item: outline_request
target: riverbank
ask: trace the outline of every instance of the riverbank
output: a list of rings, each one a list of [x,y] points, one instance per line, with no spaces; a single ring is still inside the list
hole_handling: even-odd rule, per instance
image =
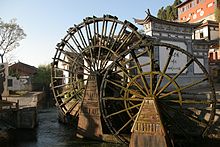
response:
[[[35,128],[38,122],[37,113],[37,109],[42,107],[43,101],[45,97],[43,92],[28,92],[23,95],[11,95],[7,97],[3,97],[3,100],[0,101],[0,142],[4,142],[10,139],[9,138],[8,132],[12,131],[13,130],[21,128],[26,129],[31,129]]]
[[[11,130],[9,133],[10,141],[2,143],[2,145],[0,142],[0,146],[9,147],[55,147],[53,146],[60,147],[72,146],[75,147],[120,147],[124,145],[120,144],[117,144],[101,142],[81,139],[75,137],[75,129],[70,126],[65,125],[61,123],[59,123],[57,115],[57,111],[55,107],[51,108],[41,109],[38,110],[38,126],[34,129],[21,129]]]

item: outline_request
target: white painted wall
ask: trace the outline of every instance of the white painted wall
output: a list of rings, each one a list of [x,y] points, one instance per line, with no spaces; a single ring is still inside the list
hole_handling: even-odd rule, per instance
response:
[[[174,51],[176,52],[174,52],[168,67],[167,72],[168,73],[174,74],[179,72],[182,68],[182,67],[186,65],[187,61],[187,56],[180,52]],[[164,47],[160,47],[159,50],[159,61],[160,69],[162,70],[165,65],[167,61],[167,59],[169,55],[169,50]],[[187,47],[185,43],[184,42],[170,41],[166,41],[162,40],[161,42],[162,42],[174,45],[179,47],[185,50],[187,50]],[[187,70],[186,70],[182,73],[186,73]]]

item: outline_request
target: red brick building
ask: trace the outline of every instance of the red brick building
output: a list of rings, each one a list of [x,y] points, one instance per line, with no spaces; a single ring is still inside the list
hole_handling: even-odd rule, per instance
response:
[[[215,20],[215,9],[217,1],[215,0],[187,0],[177,6],[178,10],[178,18],[180,22],[184,22],[187,21],[192,22],[196,22],[200,21],[204,19],[209,20]]]
[[[215,9],[220,6],[220,1],[218,0],[185,0],[185,1],[177,6],[178,10],[178,18],[179,22],[184,22],[188,21],[192,23],[199,22],[203,24],[194,29],[193,38],[193,39],[198,40],[202,40],[208,44],[209,44],[209,54],[208,54],[210,63],[211,62],[215,62],[216,63],[220,61],[219,39],[219,24],[216,20],[215,15]]]

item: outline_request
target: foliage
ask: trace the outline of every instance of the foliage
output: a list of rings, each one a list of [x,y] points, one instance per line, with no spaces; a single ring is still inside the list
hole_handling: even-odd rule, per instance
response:
[[[163,20],[175,21],[178,17],[178,8],[177,10],[176,6],[183,2],[180,1],[182,0],[175,0],[173,4],[171,6],[169,5],[165,7],[167,8],[162,7],[158,10],[157,17]]]
[[[0,17],[0,52],[1,60],[2,64],[4,60],[4,55],[11,51],[20,45],[19,42],[20,41],[26,37],[26,35],[21,27],[16,23],[16,19],[13,19],[8,23],[3,22]]]
[[[220,23],[220,8],[216,8],[215,11],[215,16],[216,20]]]
[[[43,89],[49,89],[51,78],[51,68],[50,64],[46,65],[40,65],[37,70],[37,73],[33,76],[32,81],[33,84],[37,84],[38,85]]]

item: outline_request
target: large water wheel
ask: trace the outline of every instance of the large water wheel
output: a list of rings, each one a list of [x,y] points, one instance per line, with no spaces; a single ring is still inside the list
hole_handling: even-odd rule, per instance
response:
[[[121,22],[117,17],[109,15],[104,15],[104,17],[96,18],[98,17],[88,17],[83,20],[83,22],[70,28],[67,32],[67,35],[63,38],[61,42],[57,44],[55,56],[54,55],[52,66],[52,88],[60,114],[60,116],[65,116],[69,114],[73,116],[78,115],[80,105],[85,94],[86,87],[88,78],[91,74],[99,76],[101,78],[105,71],[108,65],[122,52],[132,43],[135,41],[137,42],[142,39],[140,34],[137,32],[137,28],[128,21]]]
[[[83,22],[70,28],[61,42],[57,44],[56,53],[53,59],[52,68],[52,87],[61,118],[70,118],[67,116],[78,116],[80,108],[82,113],[79,123],[83,127],[82,130],[90,137],[98,136],[102,138],[102,134],[111,132],[116,137],[123,142],[128,143],[132,135],[138,138],[139,134],[148,134],[155,136],[166,136],[165,139],[175,139],[179,136],[189,139],[193,136],[205,136],[214,120],[216,99],[213,84],[206,70],[200,62],[192,55],[185,50],[173,45],[158,42],[152,38],[144,38],[137,32],[137,28],[128,21],[121,22],[115,17],[106,14],[104,17],[89,17],[83,20]],[[188,75],[188,70],[196,70],[195,75]],[[107,126],[110,131],[106,131],[103,127],[102,123]],[[201,87],[206,88],[206,93],[200,91]],[[179,68],[175,66],[178,61]],[[176,59],[182,57],[180,61]],[[190,80],[185,80],[191,76]],[[96,129],[97,125],[100,129]],[[140,138],[144,137],[140,135]]]
[[[146,39],[142,44],[137,45],[122,53],[108,68],[103,78],[100,93],[100,99],[102,115],[109,129],[117,138],[126,143],[130,142],[130,135],[136,133],[136,142],[150,142],[154,139],[154,144],[161,134],[167,138],[177,140],[179,135],[181,138],[190,140],[194,136],[205,136],[213,122],[215,113],[215,107],[216,99],[213,84],[204,66],[191,54],[185,50],[173,45],[158,42]],[[186,78],[188,70],[193,70],[193,69],[197,71],[193,78],[187,81]],[[156,135],[156,138],[147,139],[143,139],[143,134],[147,134],[152,136]],[[159,57],[159,52],[163,52],[163,56]],[[206,89],[206,94],[200,89]],[[175,67],[175,65],[180,65],[180,68]],[[182,60],[177,60],[180,56]]]

